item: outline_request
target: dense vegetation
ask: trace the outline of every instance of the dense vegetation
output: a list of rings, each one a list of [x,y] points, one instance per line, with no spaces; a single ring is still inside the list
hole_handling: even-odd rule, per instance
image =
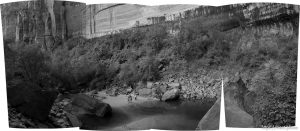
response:
[[[254,84],[256,86],[260,86],[260,89],[256,90],[257,98],[256,103],[253,107],[254,111],[254,115],[257,120],[256,124],[260,127],[266,126],[267,127],[290,126],[295,126],[295,121],[296,99],[297,67],[297,41],[289,40],[284,42],[280,41],[285,44],[281,49],[273,52],[267,53],[272,60],[276,60],[278,62],[269,61],[270,65],[270,68],[263,70],[267,73],[260,75],[265,78],[259,82]]]
[[[272,34],[269,32],[251,32],[253,33],[237,34],[232,33],[232,38],[236,37],[241,39],[237,40],[233,40],[234,44],[230,47],[231,51],[230,56],[231,62],[225,66],[227,66],[227,72],[233,72],[228,74],[230,77],[234,76],[236,72],[240,72],[244,82],[249,90],[249,97],[255,98],[245,102],[244,104],[248,105],[245,110],[254,117],[256,127],[267,127],[290,126],[294,126],[295,124],[296,91],[297,71],[297,49],[298,37],[297,39],[298,32],[294,32],[294,35]],[[251,40],[253,47],[241,46],[242,45],[247,45],[247,40]]]
[[[16,77],[10,77],[16,74],[21,75],[24,80],[39,84],[43,83],[40,79],[51,79],[51,81],[60,81],[52,83],[60,83],[54,87],[67,89],[90,88],[96,88],[87,85],[92,81],[99,81],[103,85],[96,87],[102,89],[112,84],[126,84],[133,85],[140,81],[156,81],[160,79],[165,72],[174,72],[174,69],[183,70],[179,68],[203,63],[203,66],[211,66],[220,64],[224,62],[228,56],[229,49],[226,42],[217,36],[219,32],[216,30],[210,32],[206,26],[197,24],[203,20],[208,21],[204,18],[200,18],[192,21],[187,21],[183,24],[182,29],[177,36],[168,34],[167,26],[163,24],[147,27],[125,30],[120,33],[91,39],[80,38],[73,38],[60,45],[56,44],[54,51],[44,51],[42,47],[34,43],[27,43],[23,42],[17,43],[13,43],[5,42],[5,50],[7,65],[12,65],[7,61],[15,62],[18,66],[14,67],[8,66],[7,73],[9,80]],[[11,72],[9,68],[15,68]]]

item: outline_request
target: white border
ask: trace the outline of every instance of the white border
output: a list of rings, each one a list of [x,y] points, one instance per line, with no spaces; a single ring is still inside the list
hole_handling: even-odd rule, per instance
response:
[[[261,2],[269,2],[284,3],[295,4],[300,5],[300,1],[298,0],[291,0],[287,1],[279,0],[221,0],[184,0],[146,0],[143,1],[139,0],[113,0],[115,1],[109,0],[74,0],[72,1],[81,2],[88,4],[112,3],[129,3],[133,4],[152,5],[175,4],[188,4],[209,5],[216,6],[232,4],[240,3]],[[6,89],[4,58],[3,42],[2,27],[0,26],[0,40],[1,45],[0,50],[0,96],[2,96],[0,99],[0,116],[2,116],[0,119],[0,126],[1,130],[5,131],[6,130],[19,130],[17,129],[12,129],[8,128],[7,104]],[[220,130],[229,131],[235,131],[244,130],[248,131],[257,130],[299,130],[300,124],[300,109],[299,105],[300,97],[300,92],[298,89],[297,94],[297,100],[298,104],[296,106],[296,127],[292,128],[284,128],[278,129],[280,128],[264,129],[242,128],[226,128],[225,120],[224,107],[224,100],[221,101],[221,103]],[[0,3],[1,4],[5,3],[21,1],[22,0],[1,0]],[[72,131],[78,129],[79,128],[70,128],[66,129],[51,129],[55,131],[57,130],[70,131]],[[297,88],[299,87],[300,83],[297,78]],[[299,56],[300,56],[300,50],[298,46],[298,56]],[[1,16],[0,19],[0,24],[1,25],[2,25]],[[300,67],[298,63],[298,67],[297,72],[298,72]],[[296,78],[300,77],[299,73],[298,73]],[[46,130],[44,129],[34,129],[37,130]],[[300,43],[300,39],[298,39],[298,43]],[[71,1],[73,0],[67,0],[67,1]],[[300,58],[298,57],[298,58],[298,62]],[[223,87],[222,90],[223,92]]]

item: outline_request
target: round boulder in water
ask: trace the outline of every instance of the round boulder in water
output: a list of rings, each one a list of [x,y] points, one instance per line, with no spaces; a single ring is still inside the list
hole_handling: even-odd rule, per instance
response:
[[[168,91],[164,93],[163,97],[162,95],[162,100],[165,101],[177,100],[179,98],[180,90],[176,88],[173,89]]]

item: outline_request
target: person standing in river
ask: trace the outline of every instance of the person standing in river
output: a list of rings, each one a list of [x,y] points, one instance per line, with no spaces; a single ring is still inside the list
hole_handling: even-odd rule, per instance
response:
[[[132,101],[132,97],[130,93],[127,97],[128,102],[131,103]]]

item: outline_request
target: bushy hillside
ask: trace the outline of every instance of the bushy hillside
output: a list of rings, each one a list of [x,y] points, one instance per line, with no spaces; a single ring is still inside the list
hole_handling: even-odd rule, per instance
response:
[[[292,30],[290,23],[281,23],[280,26],[268,26],[268,25],[249,30],[240,30],[232,31],[227,37],[233,39],[230,49],[231,49],[230,58],[230,63],[226,65],[225,78],[225,90],[232,82],[235,83],[240,77],[248,90],[243,95],[243,108],[254,117],[255,125],[257,127],[267,127],[290,126],[295,126],[295,115],[296,93],[297,65],[298,31]],[[298,24],[294,29],[298,28]]]

